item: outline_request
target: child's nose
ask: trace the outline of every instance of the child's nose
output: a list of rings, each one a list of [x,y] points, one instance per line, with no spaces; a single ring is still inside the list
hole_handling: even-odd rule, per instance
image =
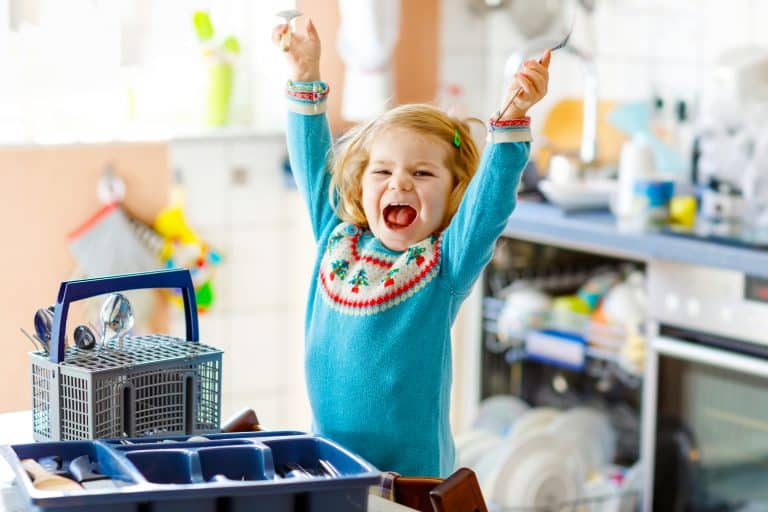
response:
[[[412,181],[410,177],[405,173],[397,173],[392,175],[390,182],[390,189],[394,190],[398,190],[409,191],[412,189]]]

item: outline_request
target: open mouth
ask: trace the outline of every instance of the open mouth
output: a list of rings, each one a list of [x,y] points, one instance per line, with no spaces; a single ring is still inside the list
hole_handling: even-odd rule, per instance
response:
[[[415,208],[410,205],[403,203],[391,203],[384,208],[383,213],[383,218],[388,228],[394,230],[399,230],[404,229],[411,225],[415,220],[417,216],[417,212]]]

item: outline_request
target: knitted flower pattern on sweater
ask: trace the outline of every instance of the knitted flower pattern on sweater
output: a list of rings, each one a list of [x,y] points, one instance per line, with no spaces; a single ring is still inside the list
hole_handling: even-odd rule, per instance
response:
[[[341,223],[333,231],[329,237],[325,253],[320,266],[319,279],[324,299],[334,309],[351,315],[367,315],[386,310],[410,298],[427,284],[438,273],[440,261],[440,238],[434,235],[410,247],[399,255],[363,249],[359,246],[363,229],[351,223]]]

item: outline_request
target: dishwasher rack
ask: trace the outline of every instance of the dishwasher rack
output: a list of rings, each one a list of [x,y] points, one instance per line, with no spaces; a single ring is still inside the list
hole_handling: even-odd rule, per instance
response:
[[[613,270],[623,274],[633,270],[645,270],[645,263],[548,245],[524,240],[503,237],[498,240],[490,263],[486,269],[481,282],[483,295],[479,330],[481,343],[480,374],[480,400],[499,395],[514,395],[531,405],[564,409],[584,405],[590,405],[607,411],[618,434],[617,458],[615,463],[625,466],[632,466],[639,457],[639,433],[643,375],[629,370],[619,359],[615,350],[608,350],[597,344],[586,344],[584,366],[578,369],[563,367],[547,362],[529,359],[523,340],[507,340],[507,344],[498,342],[496,322],[506,295],[513,287],[523,285],[540,289],[553,296],[574,294],[589,277],[602,270]],[[621,332],[600,332],[609,341],[623,342]]]

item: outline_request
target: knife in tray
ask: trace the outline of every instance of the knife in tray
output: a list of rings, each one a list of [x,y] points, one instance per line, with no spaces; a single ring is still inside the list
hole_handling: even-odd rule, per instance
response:
[[[78,482],[83,488],[90,489],[115,489],[119,487],[118,482],[106,475],[94,471],[92,462],[89,455],[86,454],[73,459],[68,466],[69,472],[72,476],[74,480]]]

